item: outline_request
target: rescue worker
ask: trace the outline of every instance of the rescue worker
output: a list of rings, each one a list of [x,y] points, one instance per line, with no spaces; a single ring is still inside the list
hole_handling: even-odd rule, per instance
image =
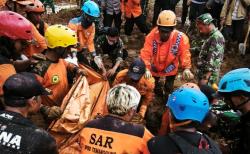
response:
[[[48,49],[45,53],[43,59],[40,59],[38,63],[32,68],[32,72],[37,74],[39,80],[43,85],[43,86],[52,90],[52,95],[44,97],[42,97],[42,101],[43,105],[52,106],[60,106],[63,99],[69,90],[69,86],[67,76],[67,71],[80,75],[86,75],[85,71],[81,69],[75,65],[68,63],[63,59],[69,54],[71,49],[77,44],[77,38],[76,33],[67,27],[62,25],[53,25],[48,27],[45,33],[45,37],[48,43]]]
[[[38,0],[34,0],[34,3],[27,5],[26,4],[26,9],[27,19],[31,21],[32,23],[37,29],[42,36],[44,36],[45,32],[48,27],[48,24],[44,22],[41,18],[41,16],[45,11],[45,10],[44,6],[42,2]]]
[[[215,83],[217,86],[220,70],[220,68],[223,61],[224,53],[224,47],[225,41],[223,36],[219,30],[217,29],[213,23],[213,19],[211,15],[208,13],[199,16],[196,21],[197,27],[199,29],[200,33],[206,36],[207,38],[204,42],[200,50],[200,51],[197,62],[197,74],[199,85],[208,85],[213,86]]]
[[[0,111],[0,124],[1,128],[0,135],[2,138],[0,144],[0,153],[10,154],[13,153],[28,154],[26,153],[35,154],[40,154],[45,153],[54,154],[58,154],[57,147],[55,140],[46,131],[39,128],[35,126],[32,122],[27,119],[28,114],[32,114],[38,112],[40,108],[41,102],[41,95],[49,95],[49,93],[35,78],[35,76],[30,73],[19,73],[11,76],[7,79],[3,86],[4,100],[6,107],[4,111]]]
[[[95,44],[97,53],[100,54],[108,54],[109,57],[112,61],[112,68],[107,71],[106,77],[110,77],[114,76],[119,69],[120,65],[125,58],[127,58],[128,54],[124,47],[123,41],[121,40],[118,29],[114,27],[110,27],[109,29],[108,27],[107,33],[98,37],[96,42]]]
[[[0,24],[0,73],[0,103],[3,96],[3,92],[2,87],[6,79],[10,76],[16,73],[16,68],[19,72],[21,70],[22,72],[23,67],[28,67],[30,63],[29,59],[21,62],[20,63],[20,59],[22,59],[23,48],[25,48],[28,43],[26,41],[31,40],[32,36],[31,31],[31,25],[27,19],[26,19],[22,16],[14,12],[8,11],[1,11],[0,14],[0,19],[1,17]],[[5,108],[1,102],[0,104],[1,109]]]
[[[234,110],[238,110],[242,113],[240,123],[240,127],[241,131],[240,136],[240,142],[239,147],[237,151],[239,153],[250,153],[250,148],[249,150],[250,142],[250,83],[250,69],[248,68],[240,68],[231,71],[225,74],[221,79],[219,83],[219,91],[218,89],[219,94],[225,98],[225,102],[231,106]]]
[[[124,28],[126,36],[126,38],[125,42],[127,42],[129,35],[130,37],[133,30],[134,24],[136,24],[141,32],[144,34],[148,34],[150,30],[149,29],[147,26],[146,22],[146,18],[143,15],[142,9],[141,6],[141,1],[139,0],[122,0],[121,3],[122,12],[124,15],[126,21],[125,22]]]
[[[161,126],[158,132],[158,135],[165,135],[171,132],[172,131],[170,127],[170,110],[167,106],[163,114],[162,115],[161,122]],[[200,89],[197,84],[193,83],[186,83],[181,86],[179,87],[182,88],[192,88],[196,90],[200,90]]]
[[[47,49],[47,46],[45,38],[39,32],[33,24],[32,25],[32,40],[30,44],[26,47],[25,51],[25,55],[29,58],[35,53],[40,53]],[[9,8],[20,14],[24,16],[26,15],[26,11],[28,7],[28,11],[31,6],[36,5],[37,5],[37,3],[35,4],[33,0],[21,0],[13,1],[11,0],[7,2],[11,3],[8,5],[13,6]]]
[[[36,29],[36,33],[35,34],[39,36],[40,34],[43,38],[44,36],[44,34],[48,26],[48,24],[44,22],[41,18],[41,14],[45,11],[44,6],[39,0],[34,0],[34,2],[32,4],[26,5],[26,10],[25,8],[27,18],[33,25]],[[25,55],[26,54],[29,57],[34,56],[32,55],[37,54],[43,52],[44,49],[39,47],[36,43],[34,43],[30,45],[26,51]],[[38,31],[39,33],[39,34],[37,33]]]
[[[75,31],[77,35],[79,43],[80,43],[79,51],[77,53],[77,57],[79,62],[82,62],[90,66],[93,66],[93,58],[95,63],[95,64],[102,70],[105,75],[106,72],[101,57],[97,55],[94,44],[95,30],[95,25],[94,23],[96,19],[100,16],[100,12],[99,7],[95,2],[91,1],[88,1],[83,4],[81,11],[82,9],[83,13],[81,17],[74,18],[69,21],[68,27]]]
[[[144,117],[147,110],[148,105],[152,102],[152,100],[154,97],[154,93],[155,81],[153,77],[146,79],[145,76],[145,72],[146,68],[145,64],[142,59],[138,58],[134,60],[130,66],[129,69],[125,69],[121,71],[117,74],[115,79],[113,83],[113,87],[114,86],[121,83],[125,83],[134,87],[139,91],[141,96],[142,96],[140,103],[138,107],[138,111],[137,112],[139,113],[136,118],[139,123]],[[133,119],[133,120],[137,121],[134,119]]]
[[[200,91],[190,88],[179,88],[171,94],[168,100],[167,105],[170,110],[170,127],[174,128],[174,131],[165,136],[161,136],[155,137],[149,140],[148,144],[148,148],[151,154],[163,154],[184,153],[211,153],[222,154],[217,144],[211,139],[206,135],[202,133],[197,131],[197,127],[202,123],[209,111],[209,103],[207,97]]]
[[[144,154],[148,153],[147,148],[147,141],[153,136],[143,125],[135,124],[129,122],[133,116],[135,114],[140,101],[140,94],[134,87],[124,84],[119,84],[109,90],[107,96],[107,106],[109,114],[101,118],[89,121],[82,130],[80,134],[80,141],[82,154],[107,153],[115,153]]]
[[[190,70],[191,66],[191,55],[189,50],[190,46],[188,37],[183,33],[175,29],[176,23],[177,25],[176,17],[175,13],[169,10],[165,10],[160,13],[157,21],[157,25],[147,36],[145,40],[144,46],[140,52],[140,56],[143,60],[145,62],[146,66],[145,78],[148,79],[154,76],[156,81],[156,89],[159,89],[159,78],[165,78],[165,89],[167,96],[173,90],[173,86],[175,78],[177,74],[178,68],[180,63],[183,70],[183,79],[192,79],[193,75]]]

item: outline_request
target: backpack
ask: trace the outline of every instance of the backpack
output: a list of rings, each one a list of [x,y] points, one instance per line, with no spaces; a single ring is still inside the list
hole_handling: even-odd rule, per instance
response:
[[[174,133],[170,133],[169,136],[172,141],[174,141],[174,142],[182,154],[222,154],[219,148],[207,135],[203,134],[201,136],[200,143],[198,147],[190,143],[189,141],[182,137]]]

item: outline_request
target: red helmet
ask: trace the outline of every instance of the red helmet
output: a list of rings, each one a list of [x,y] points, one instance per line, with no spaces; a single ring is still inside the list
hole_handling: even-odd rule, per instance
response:
[[[45,10],[44,6],[42,2],[38,0],[34,0],[34,3],[27,5],[26,6],[26,12],[32,12],[43,13]]]
[[[180,87],[185,88],[194,88],[192,89],[200,90],[199,86],[197,84],[193,83],[186,83],[184,84]]]
[[[27,40],[31,40],[32,38],[32,24],[25,18],[19,14],[16,13],[11,11],[0,11],[0,36],[6,36],[14,40],[19,39]]]

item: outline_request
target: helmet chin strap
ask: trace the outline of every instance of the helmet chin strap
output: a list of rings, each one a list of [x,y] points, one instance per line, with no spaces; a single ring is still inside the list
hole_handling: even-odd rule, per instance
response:
[[[250,98],[247,99],[247,100],[236,106],[234,107],[237,109],[238,109],[247,103],[250,102]]]

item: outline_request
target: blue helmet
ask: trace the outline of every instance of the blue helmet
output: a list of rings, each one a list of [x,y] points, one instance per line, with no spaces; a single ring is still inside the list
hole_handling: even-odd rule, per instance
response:
[[[209,111],[209,102],[207,98],[201,91],[192,88],[188,88],[184,87],[186,88],[180,88],[174,91],[170,96],[167,102],[167,106],[170,108],[171,112],[176,119],[179,120],[188,120],[197,121],[201,123],[204,119]]]
[[[100,15],[100,10],[98,5],[94,2],[90,0],[86,1],[83,5],[81,10],[85,13],[89,15],[90,16],[95,17],[99,17]]]
[[[250,92],[250,69],[248,68],[239,68],[241,69],[236,69],[229,72],[224,75],[221,79],[219,83],[219,90],[217,90],[221,93],[228,93],[236,91],[241,91]]]

